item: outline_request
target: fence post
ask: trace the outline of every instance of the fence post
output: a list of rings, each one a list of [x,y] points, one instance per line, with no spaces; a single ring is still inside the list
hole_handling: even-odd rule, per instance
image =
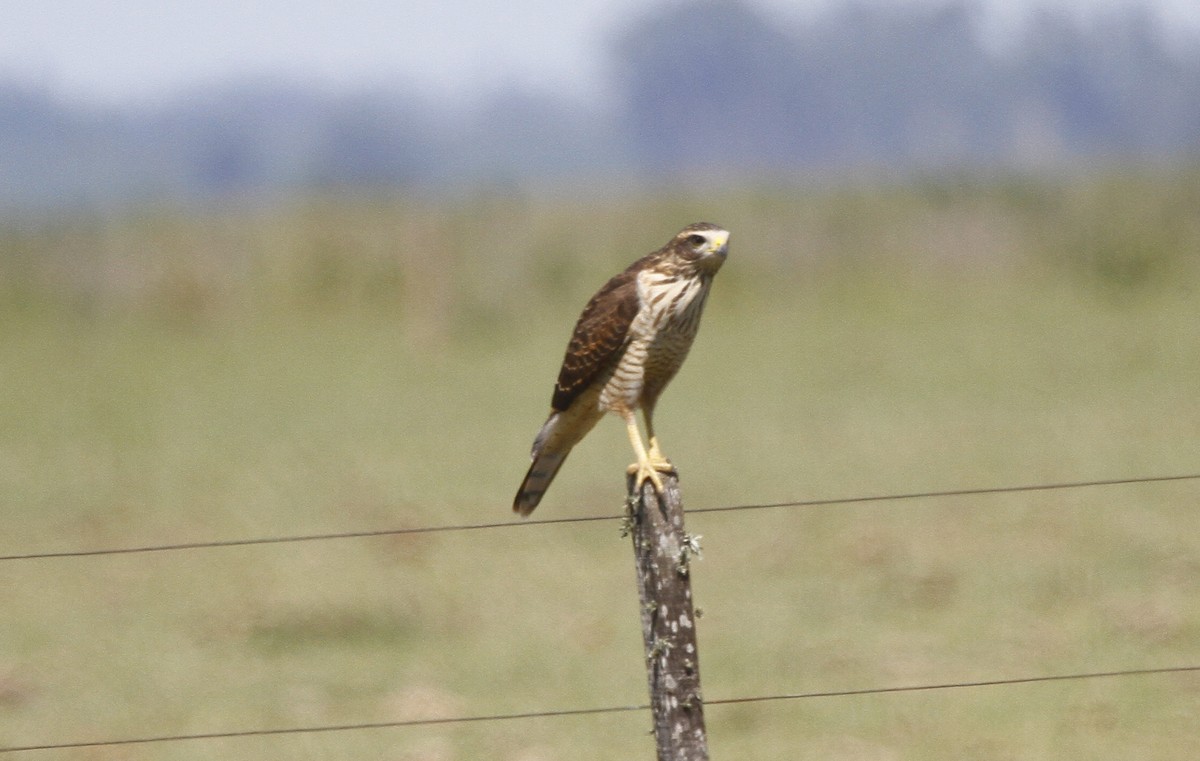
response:
[[[701,693],[695,620],[690,581],[690,560],[699,550],[698,540],[685,532],[683,508],[677,473],[661,473],[664,491],[660,496],[647,481],[639,494],[634,491],[632,475],[628,480],[628,527],[634,549],[647,672],[656,740],[658,761],[709,761]]]

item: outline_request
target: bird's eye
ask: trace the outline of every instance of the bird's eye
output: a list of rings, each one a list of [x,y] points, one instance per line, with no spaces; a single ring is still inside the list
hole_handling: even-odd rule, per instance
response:
[[[699,234],[693,234],[688,236],[687,241],[690,245],[697,248],[707,243],[707,239],[705,237]]]

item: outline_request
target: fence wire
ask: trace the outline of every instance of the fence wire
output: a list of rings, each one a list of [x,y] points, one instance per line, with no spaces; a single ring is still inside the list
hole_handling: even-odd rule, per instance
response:
[[[0,746],[0,754],[124,746],[191,741],[280,736],[550,718],[560,718],[650,710],[649,704],[377,722],[227,731]],[[133,554],[434,533],[515,528],[619,520],[621,516],[605,515],[522,521],[514,521],[418,527],[179,543],[98,549],[0,555],[0,561],[39,560]],[[1043,684],[1072,681],[1192,673],[1200,672],[1200,665],[1172,666],[995,679],[739,697],[704,701],[707,706],[923,692],[956,689]],[[1200,474],[1175,475],[944,490],[712,507],[688,510],[689,515],[780,508],[800,508],[987,495],[1199,480]]]
[[[332,725],[198,733],[103,740],[50,743],[32,745],[0,747],[0,754],[24,752],[139,745],[204,740],[232,739],[373,730],[547,718],[559,718],[651,710],[648,704],[636,705],[423,719]],[[1191,673],[1200,672],[1200,665],[1167,667],[1079,673],[912,685],[769,695],[704,701],[704,706],[713,706],[825,698],[852,697],[960,689],[1040,684],[1086,680]]]
[[[496,522],[321,533],[311,534],[170,543],[125,547],[35,552],[0,555],[0,562],[90,557],[309,542],[502,529],[518,529],[556,525],[621,520],[621,515],[600,515],[531,520],[512,520]],[[805,508],[842,505],[1061,490],[1111,486],[1200,480],[1200,473],[1179,475],[1144,477],[958,489],[737,505],[690,509],[685,512],[690,515],[784,508]]]

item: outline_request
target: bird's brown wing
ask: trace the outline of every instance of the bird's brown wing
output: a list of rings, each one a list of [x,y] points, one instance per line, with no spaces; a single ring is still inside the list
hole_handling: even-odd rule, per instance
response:
[[[565,355],[552,398],[552,409],[564,412],[570,405],[619,355],[625,343],[632,322],[638,311],[637,275],[644,260],[639,260],[605,284],[587,304],[576,325]]]

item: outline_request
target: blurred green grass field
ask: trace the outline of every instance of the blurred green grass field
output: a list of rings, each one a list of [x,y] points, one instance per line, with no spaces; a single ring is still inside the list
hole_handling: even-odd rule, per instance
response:
[[[604,279],[690,222],[707,218],[733,230],[732,255],[716,284],[694,352],[660,405],[658,426],[691,508],[918,491],[1200,473],[1200,171],[1103,174],[1053,182],[960,179],[807,191],[759,189],[716,194],[480,195],[445,199],[321,199],[193,210],[158,208],[6,226],[0,234],[0,555],[506,520],[574,317]],[[646,700],[631,552],[615,521],[128,555],[0,562],[0,746],[639,704]],[[689,529],[704,536],[704,560],[695,567],[704,694],[710,699],[1200,664],[1200,482],[1183,482],[691,516]],[[709,707],[710,748],[715,759],[1191,759],[1200,740],[1200,675],[1170,675]],[[650,757],[649,716],[624,714],[21,753],[22,758],[137,759],[278,758],[537,761]],[[607,420],[574,452],[534,519],[620,513],[628,446],[621,425]]]

